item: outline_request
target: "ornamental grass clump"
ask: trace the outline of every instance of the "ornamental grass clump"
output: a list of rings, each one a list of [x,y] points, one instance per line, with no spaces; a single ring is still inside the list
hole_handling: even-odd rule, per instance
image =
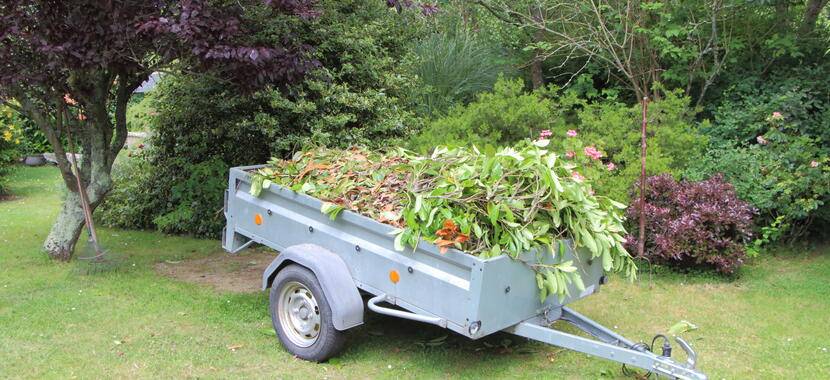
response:
[[[550,140],[541,139],[500,149],[494,154],[483,154],[475,148],[457,148],[437,147],[430,156],[422,156],[403,150],[381,153],[357,149],[345,150],[316,149],[298,153],[292,160],[272,160],[269,165],[254,174],[251,192],[255,195],[275,183],[324,200],[322,211],[334,219],[344,209],[351,210],[395,227],[395,248],[400,251],[415,246],[423,239],[437,245],[442,253],[452,248],[483,258],[491,258],[505,254],[517,260],[521,253],[537,249],[543,252],[556,252],[553,244],[562,244],[563,239],[571,239],[576,247],[584,247],[602,262],[604,270],[621,272],[633,279],[636,275],[636,267],[624,247],[623,204],[593,193],[589,179],[580,174],[587,164],[603,167],[601,161],[569,159],[547,149]],[[582,289],[582,278],[571,261],[560,262],[555,265],[528,264],[535,268],[542,300],[549,295],[565,296],[569,282]]]

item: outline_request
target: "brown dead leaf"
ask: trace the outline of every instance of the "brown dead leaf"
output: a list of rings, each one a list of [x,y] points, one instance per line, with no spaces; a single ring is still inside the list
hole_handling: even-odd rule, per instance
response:
[[[299,182],[306,175],[313,170],[320,169],[326,169],[330,168],[330,165],[322,164],[318,163],[310,162],[299,174],[295,179],[294,182]]]

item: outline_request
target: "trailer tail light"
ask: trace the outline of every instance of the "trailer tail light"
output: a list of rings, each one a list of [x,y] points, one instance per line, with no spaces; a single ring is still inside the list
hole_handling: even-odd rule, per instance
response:
[[[263,223],[263,219],[261,214],[257,213],[254,216],[254,221],[256,225],[260,225]]]

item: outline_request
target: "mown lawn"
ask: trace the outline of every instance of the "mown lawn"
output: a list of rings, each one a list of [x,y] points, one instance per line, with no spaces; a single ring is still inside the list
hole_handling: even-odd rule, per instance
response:
[[[617,364],[499,334],[482,343],[453,335],[435,347],[423,343],[446,334],[439,328],[370,315],[366,324],[350,333],[350,344],[344,355],[326,364],[313,364],[294,359],[280,348],[271,329],[266,294],[224,294],[196,285],[180,282],[156,274],[152,267],[156,262],[223,254],[219,241],[166,236],[151,232],[102,230],[102,239],[107,248],[126,257],[119,271],[107,274],[80,275],[77,263],[53,264],[38,249],[57,211],[61,191],[57,171],[50,167],[20,169],[13,177],[15,200],[0,202],[0,378],[176,378],[187,377],[214,378],[242,377],[261,378],[443,378],[613,378],[623,376]],[[644,273],[641,283],[629,284],[616,279],[599,294],[573,306],[578,310],[633,339],[645,339],[685,318],[701,328],[686,335],[700,354],[700,367],[713,378],[830,378],[830,247],[789,249],[751,263],[735,282],[697,275],[659,274],[650,282]]]

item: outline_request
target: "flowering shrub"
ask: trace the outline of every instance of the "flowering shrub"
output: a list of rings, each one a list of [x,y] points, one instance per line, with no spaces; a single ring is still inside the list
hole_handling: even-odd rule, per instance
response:
[[[716,174],[722,174],[724,178],[734,185],[738,196],[752,204],[758,211],[757,223],[764,228],[774,227],[778,232],[770,237],[769,244],[778,238],[800,236],[810,228],[821,229],[823,223],[829,223],[830,219],[825,210],[830,198],[830,152],[818,136],[810,134],[788,115],[776,111],[767,114],[764,129],[756,130],[756,136],[747,138],[751,142],[739,145],[721,144],[711,148],[708,154],[690,165],[684,176],[691,180],[701,180]]]
[[[0,109],[0,195],[7,193],[6,184],[6,177],[10,170],[11,165],[17,157],[20,143],[21,133],[20,127],[16,125],[15,113],[10,107],[3,105]]]
[[[577,157],[583,154],[590,159],[602,161],[606,166],[605,170],[595,173],[594,182],[596,191],[624,203],[628,203],[628,191],[640,175],[640,146],[641,142],[640,123],[642,110],[640,105],[628,105],[610,99],[592,102],[570,99],[567,91],[552,102],[558,107],[572,107],[567,116],[568,127],[554,129],[555,136],[554,143],[563,147]],[[707,139],[697,132],[698,126],[693,120],[694,112],[687,97],[676,91],[669,91],[662,99],[649,103],[647,175],[670,173],[677,179],[690,162],[695,162],[705,148]]]
[[[755,210],[747,203],[737,198],[733,187],[720,176],[697,182],[677,181],[667,174],[647,178],[645,215],[646,219],[646,235],[644,255],[650,262],[686,268],[695,267],[712,268],[723,274],[732,274],[741,266],[746,256],[745,245],[751,237],[752,218]],[[635,201],[626,213],[630,220],[639,220],[640,201]],[[638,243],[635,238],[628,238],[628,249],[636,249]]]

